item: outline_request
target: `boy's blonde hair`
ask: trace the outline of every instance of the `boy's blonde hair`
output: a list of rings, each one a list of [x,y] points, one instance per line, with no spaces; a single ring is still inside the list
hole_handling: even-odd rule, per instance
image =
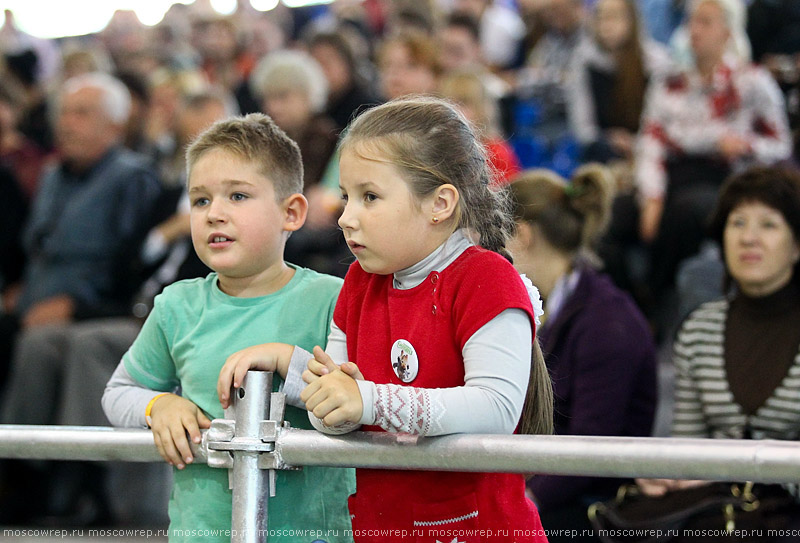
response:
[[[280,201],[295,193],[303,193],[303,167],[299,146],[266,115],[259,113],[252,113],[245,116],[239,116],[219,121],[200,134],[187,148],[187,173],[189,177],[194,164],[209,150],[220,149],[257,164],[260,173],[272,181],[276,197]]]

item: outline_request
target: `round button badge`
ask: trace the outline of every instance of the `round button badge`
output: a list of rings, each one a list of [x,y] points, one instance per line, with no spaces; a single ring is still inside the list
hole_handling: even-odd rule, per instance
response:
[[[409,383],[415,379],[419,370],[419,361],[414,348],[408,340],[400,339],[393,344],[391,351],[391,364],[395,373],[400,380],[405,383]]]

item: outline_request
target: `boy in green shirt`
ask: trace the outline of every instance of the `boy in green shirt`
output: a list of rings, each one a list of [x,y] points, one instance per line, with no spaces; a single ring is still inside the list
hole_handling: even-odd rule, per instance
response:
[[[159,453],[176,468],[169,508],[171,541],[230,541],[232,496],[228,486],[227,470],[194,464],[189,441],[200,443],[200,429],[210,427],[210,419],[224,416],[215,390],[218,373],[229,355],[249,346],[267,342],[297,344],[308,350],[325,344],[341,280],[283,262],[283,250],[289,234],[304,225],[308,204],[302,194],[303,170],[298,147],[265,115],[255,114],[218,122],[199,136],[187,152],[192,241],[199,258],[214,271],[207,278],[176,282],[157,297],[151,314],[110,380],[103,398],[103,407],[112,424],[119,426],[151,426]],[[269,500],[269,540],[307,542],[320,538],[330,541],[351,541],[347,496],[355,491],[353,469],[307,467],[300,471],[278,472],[276,497]],[[294,427],[311,428],[301,402],[287,393],[286,419]],[[276,390],[283,380],[275,373]],[[180,395],[171,393],[180,387]]]

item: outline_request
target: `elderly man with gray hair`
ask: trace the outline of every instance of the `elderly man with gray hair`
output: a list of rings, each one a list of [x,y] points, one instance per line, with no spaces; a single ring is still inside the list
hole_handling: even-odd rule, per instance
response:
[[[14,313],[1,315],[5,352],[0,351],[0,384],[3,388],[0,423],[40,424],[52,418],[62,371],[61,358],[52,354],[62,352],[71,334],[70,324],[82,319],[128,313],[132,295],[137,283],[132,264],[149,225],[152,209],[160,190],[160,184],[148,159],[121,147],[124,130],[130,111],[130,95],[122,83],[108,74],[95,72],[75,77],[64,82],[57,105],[56,132],[59,161],[44,173],[23,235],[28,261],[18,299],[6,301]],[[13,493],[11,504],[0,504],[6,521],[22,520],[23,512],[9,506],[28,502],[42,508],[42,500]],[[29,478],[24,487],[35,487]],[[10,364],[7,383],[3,377]]]
[[[322,69],[316,60],[306,52],[291,50],[279,50],[266,55],[254,69],[250,82],[253,93],[260,101],[262,111],[270,116],[300,147],[303,161],[305,191],[320,182],[336,146],[338,130],[333,120],[324,113],[328,97],[328,84]]]

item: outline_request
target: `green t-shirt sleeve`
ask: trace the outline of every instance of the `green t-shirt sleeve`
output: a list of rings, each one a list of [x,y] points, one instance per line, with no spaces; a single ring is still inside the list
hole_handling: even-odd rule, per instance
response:
[[[164,308],[163,299],[157,296],[153,309],[144,324],[135,341],[123,357],[122,361],[130,376],[145,387],[160,391],[170,391],[180,384],[179,382],[162,321],[164,316]]]

